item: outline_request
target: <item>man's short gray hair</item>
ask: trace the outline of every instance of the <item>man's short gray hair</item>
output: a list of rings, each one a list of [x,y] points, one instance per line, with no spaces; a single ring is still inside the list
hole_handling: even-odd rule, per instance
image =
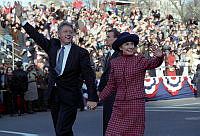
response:
[[[73,29],[71,30],[74,30],[73,24],[66,21],[64,21],[61,23],[60,24],[58,27],[58,34],[60,32],[64,25],[65,26],[69,26]]]

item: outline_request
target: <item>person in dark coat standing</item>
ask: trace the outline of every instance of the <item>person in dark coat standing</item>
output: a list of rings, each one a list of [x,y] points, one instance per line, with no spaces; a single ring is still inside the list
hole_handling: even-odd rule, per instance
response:
[[[104,61],[103,70],[104,70],[100,80],[100,82],[98,86],[98,91],[101,92],[105,87],[107,83],[109,77],[110,71],[110,61],[114,58],[118,57],[119,56],[119,52],[112,49],[112,45],[113,43],[117,38],[120,33],[120,32],[116,31],[118,30],[114,28],[114,29],[109,30],[107,33],[107,42],[110,48],[110,52],[109,52]],[[108,98],[106,98],[103,102],[103,133],[105,136],[106,129],[111,116],[112,110],[112,108],[114,101],[116,93],[116,91],[113,91]]]
[[[89,54],[87,50],[76,45],[72,41],[74,33],[73,25],[67,22],[62,22],[58,27],[58,33],[59,39],[53,38],[49,40],[37,31],[36,32],[35,28],[25,21],[23,21],[22,14],[22,7],[19,2],[15,2],[15,9],[18,21],[21,22],[24,29],[33,40],[48,54],[49,60],[49,76],[48,91],[47,95],[50,99],[51,109],[51,113],[54,125],[56,136],[74,136],[72,128],[76,118],[78,105],[82,96],[81,93],[81,87],[82,81],[81,76],[86,81],[86,85],[88,90],[88,98],[87,105],[89,109],[95,109],[97,105],[97,101],[99,100],[96,89],[95,78],[95,74],[92,69],[90,65],[90,59]]]
[[[118,38],[113,44],[113,49],[121,52],[122,55],[112,60],[111,61],[111,71],[109,76],[109,80],[106,86],[100,94],[99,96],[100,100],[106,99],[112,92],[114,90],[116,91],[116,95],[113,107],[111,118],[109,121],[105,136],[144,136],[145,120],[145,99],[144,82],[145,74],[146,70],[152,69],[157,67],[161,65],[163,61],[164,57],[162,51],[158,48],[152,45],[151,49],[154,56],[153,58],[147,58],[142,55],[137,53],[137,46],[139,42],[139,38],[137,34],[132,34],[125,32],[120,34]]]
[[[22,66],[22,62],[21,61],[17,61],[19,62],[16,62],[16,65],[17,69],[13,71],[13,75],[11,83],[11,87],[15,94],[20,96],[20,104],[18,110],[18,114],[20,117],[22,113],[23,115],[24,111],[24,94],[27,90],[28,86],[28,82],[27,73],[23,70]],[[16,98],[15,101],[17,101]]]
[[[200,64],[198,64],[197,67],[196,71],[193,77],[192,83],[193,83],[197,92],[197,95],[199,98],[200,94]]]
[[[9,116],[13,116],[16,112],[16,104],[17,106],[15,99],[16,101],[17,96],[14,90],[14,88],[12,88],[12,81],[13,75],[13,71],[12,67],[7,67],[5,77],[6,81],[5,79],[6,82],[5,87],[7,89],[8,93],[5,93],[8,95],[7,99],[8,97],[7,101],[8,99],[7,107],[6,105],[9,114],[11,115]]]

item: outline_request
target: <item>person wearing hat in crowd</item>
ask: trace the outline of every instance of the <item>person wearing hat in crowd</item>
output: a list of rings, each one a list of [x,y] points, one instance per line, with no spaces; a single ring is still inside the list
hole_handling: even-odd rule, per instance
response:
[[[139,37],[135,34],[131,34],[127,32],[122,32],[119,36],[116,41],[112,44],[114,50],[121,52],[121,56],[111,60],[111,70],[108,81],[107,85],[99,95],[100,100],[106,99],[112,92],[114,90],[116,91],[116,95],[113,107],[111,118],[108,125],[105,136],[119,135],[142,136],[144,135],[145,121],[145,99],[144,82],[145,74],[146,70],[152,69],[158,67],[162,64],[164,57],[163,52],[157,47],[152,45],[150,46],[151,50],[154,55],[155,56],[151,58],[147,58],[142,55],[137,53],[137,46],[139,42]]]
[[[104,63],[104,71],[101,77],[98,87],[98,91],[101,92],[105,87],[108,81],[110,70],[110,61],[114,58],[118,57],[119,56],[119,52],[112,49],[112,45],[119,35],[121,33],[117,31],[118,30],[114,28],[114,29],[109,30],[107,33],[107,42],[110,48],[110,51],[106,57]],[[105,100],[103,102],[103,133],[105,136],[106,129],[111,116],[112,110],[112,108],[114,101],[116,93],[116,91],[113,91],[109,97]]]
[[[18,107],[18,114],[20,117],[22,113],[23,115],[24,111],[24,94],[27,90],[28,86],[28,81],[27,74],[23,69],[22,65],[22,61],[18,61],[17,63],[16,61],[16,68],[13,72],[13,77],[11,82],[11,86],[12,86],[14,91],[16,91],[16,94],[20,96],[20,105]],[[15,101],[17,101],[16,99]]]

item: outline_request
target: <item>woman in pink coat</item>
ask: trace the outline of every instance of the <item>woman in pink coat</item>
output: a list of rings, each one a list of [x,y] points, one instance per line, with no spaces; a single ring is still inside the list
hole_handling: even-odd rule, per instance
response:
[[[108,83],[104,90],[99,95],[100,99],[103,100],[113,91],[111,90],[116,90],[117,92],[115,100],[113,107],[112,115],[107,128],[106,132],[106,136],[144,136],[145,120],[145,102],[144,97],[145,99],[144,82],[145,74],[146,70],[154,69],[162,64],[164,57],[162,51],[154,46],[151,46],[151,50],[155,56],[152,58],[146,58],[141,54],[137,54],[137,46],[139,42],[139,38],[137,35],[128,33],[129,32],[125,32],[120,34],[118,38],[113,44],[113,49],[116,50],[121,51],[122,56],[116,58],[111,61],[111,71]]]

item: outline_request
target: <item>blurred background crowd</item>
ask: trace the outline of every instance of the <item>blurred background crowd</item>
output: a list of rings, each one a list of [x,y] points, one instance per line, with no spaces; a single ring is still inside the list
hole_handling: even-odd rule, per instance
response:
[[[88,50],[91,58],[91,64],[96,72],[97,79],[99,79],[104,69],[104,61],[106,57],[110,52],[110,49],[106,41],[107,35],[107,31],[114,28],[121,32],[125,31],[138,34],[140,38],[138,50],[139,53],[143,53],[147,57],[153,57],[149,50],[149,46],[156,45],[160,47],[166,54],[165,60],[162,65],[158,68],[151,70],[146,73],[146,77],[177,76],[186,76],[195,74],[198,64],[200,64],[200,30],[197,20],[189,19],[182,22],[170,14],[162,14],[159,8],[157,9],[152,7],[146,8],[145,13],[138,4],[129,5],[129,11],[124,10],[127,5],[121,7],[116,4],[116,2],[105,2],[100,5],[100,7],[96,7],[84,6],[83,2],[79,0],[75,0],[74,2],[64,2],[58,6],[53,2],[49,3],[49,5],[41,4],[34,4],[30,3],[23,8],[24,12],[23,16],[42,34],[49,39],[53,38],[57,38],[57,28],[60,23],[65,20],[74,24],[76,35],[73,41],[80,46]],[[13,5],[8,2],[4,6],[0,6],[0,52],[6,52],[7,59],[12,59],[13,57],[12,51],[15,53],[15,60],[22,60],[24,68],[32,77],[36,83],[38,89],[43,91],[47,88],[48,58],[44,52],[25,32],[15,20],[15,13]],[[5,89],[6,80],[2,76],[12,74],[13,69],[12,64],[6,63],[6,59],[1,59],[0,69],[1,87]],[[35,100],[40,99],[37,96]],[[44,86],[40,84],[44,82]],[[38,90],[36,93],[40,93]]]

